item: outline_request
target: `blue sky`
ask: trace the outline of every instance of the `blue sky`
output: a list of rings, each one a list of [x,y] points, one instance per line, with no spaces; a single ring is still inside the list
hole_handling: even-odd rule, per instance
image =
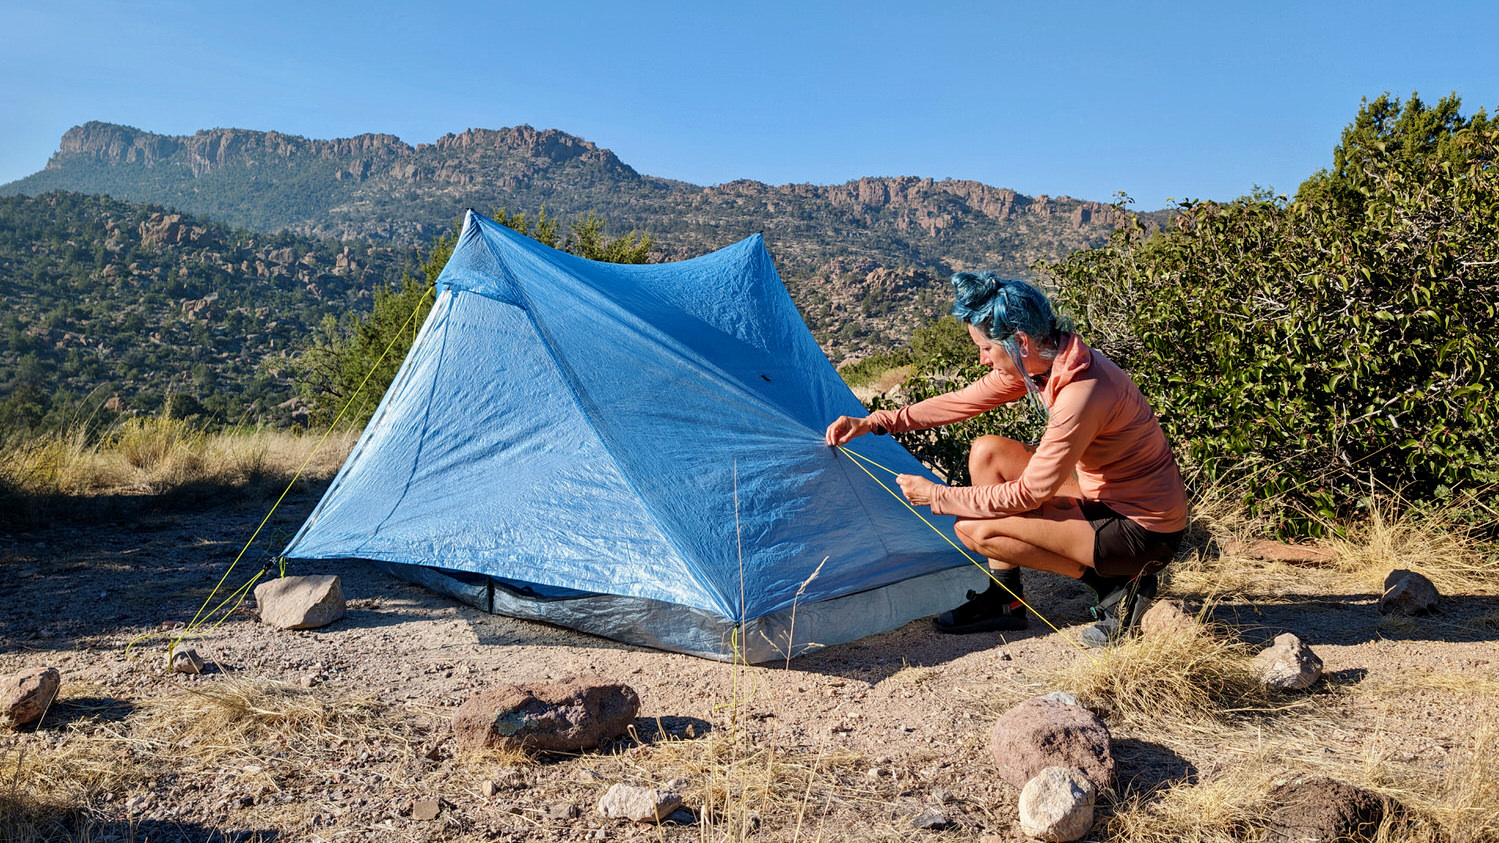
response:
[[[69,126],[100,119],[172,135],[216,127],[261,128],[323,139],[384,131],[416,144],[468,128],[525,124],[568,131],[611,149],[640,172],[708,185],[745,177],[771,183],[838,183],[870,174],[972,179],[1021,191],[1106,200],[1124,190],[1143,208],[1163,208],[1171,198],[1231,199],[1259,185],[1290,193],[1306,175],[1330,162],[1330,150],[1363,97],[1419,91],[1429,101],[1456,90],[1468,111],[1499,106],[1499,4],[1384,2],[1013,3],[805,2],[742,4],[702,2],[441,3],[379,2],[0,2],[0,184],[40,170]]]

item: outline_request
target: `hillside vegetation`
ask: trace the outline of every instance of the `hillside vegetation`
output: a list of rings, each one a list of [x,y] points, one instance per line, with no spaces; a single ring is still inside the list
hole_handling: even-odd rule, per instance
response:
[[[308,333],[327,315],[369,308],[374,288],[397,282],[414,253],[408,249],[236,230],[154,206],[65,193],[51,193],[35,198],[0,198],[0,293],[6,306],[0,320],[0,429],[56,427],[106,419],[125,410],[208,416],[222,422],[287,420],[293,409],[279,406],[295,395],[290,380],[274,376],[265,365],[306,344]]]

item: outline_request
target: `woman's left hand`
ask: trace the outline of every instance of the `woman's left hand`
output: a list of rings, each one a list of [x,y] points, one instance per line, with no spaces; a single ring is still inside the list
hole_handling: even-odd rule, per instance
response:
[[[914,475],[902,474],[897,476],[897,482],[907,500],[914,506],[930,506],[932,497],[932,491],[936,484],[924,478]]]

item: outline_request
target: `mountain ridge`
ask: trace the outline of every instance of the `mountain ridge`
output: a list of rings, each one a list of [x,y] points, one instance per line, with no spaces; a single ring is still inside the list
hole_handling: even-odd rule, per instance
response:
[[[68,129],[43,171],[0,187],[0,196],[64,190],[154,204],[249,230],[423,247],[450,228],[466,208],[536,212],[574,219],[597,213],[615,231],[650,231],[660,260],[697,256],[755,233],[763,233],[783,279],[816,338],[836,363],[905,341],[915,327],[943,313],[947,278],[953,271],[986,269],[1029,278],[1035,263],[1101,245],[1129,212],[1107,203],[1043,194],[1033,196],[971,180],[909,176],[869,176],[834,185],[797,184],[773,185],[745,178],[706,187],[641,173],[604,147],[561,130],[517,126],[446,134],[431,143],[407,144],[394,135],[371,133],[322,141],[273,131],[217,128],[174,137],[100,121]],[[1165,212],[1137,215],[1154,227],[1164,221]]]

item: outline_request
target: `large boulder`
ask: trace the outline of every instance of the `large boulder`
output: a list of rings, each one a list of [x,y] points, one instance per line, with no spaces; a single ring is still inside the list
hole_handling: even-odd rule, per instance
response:
[[[496,688],[477,693],[461,704],[453,719],[453,726],[458,746],[464,749],[532,750],[558,752],[575,752],[593,748],[606,741],[624,734],[638,713],[640,702],[637,693],[627,685],[609,682],[600,677],[584,675],[544,684],[521,684]]]
[[[1107,789],[1113,780],[1115,769],[1110,732],[1102,721],[1086,708],[1049,699],[1035,698],[1020,703],[1002,715],[991,729],[990,749],[1002,779],[1019,789],[1049,766],[1077,769],[1099,790]]]
[[[1255,656],[1252,663],[1262,682],[1270,688],[1287,691],[1303,690],[1309,687],[1319,679],[1323,670],[1323,661],[1298,637],[1291,633],[1283,633],[1275,638],[1273,644]]]
[[[261,619],[265,623],[283,629],[310,629],[328,625],[344,617],[347,611],[340,578],[334,575],[314,575],[310,576],[287,576],[257,585],[254,592]]]
[[[1409,570],[1398,569],[1390,572],[1385,579],[1383,592],[1379,601],[1379,611],[1383,614],[1420,615],[1434,610],[1439,604],[1440,596],[1433,583],[1423,575]]]
[[[1092,782],[1078,770],[1059,767],[1048,767],[1028,782],[1022,790],[1018,806],[1021,830],[1028,836],[1050,843],[1062,843],[1079,839],[1090,831],[1093,825],[1097,791]]]
[[[0,724],[14,728],[31,724],[40,720],[57,695],[60,685],[60,672],[54,667],[43,667],[28,670],[0,679]]]
[[[1397,809],[1397,805],[1382,795],[1325,777],[1299,777],[1274,787],[1268,795],[1268,810],[1265,843],[1304,843],[1372,840],[1386,815]]]

